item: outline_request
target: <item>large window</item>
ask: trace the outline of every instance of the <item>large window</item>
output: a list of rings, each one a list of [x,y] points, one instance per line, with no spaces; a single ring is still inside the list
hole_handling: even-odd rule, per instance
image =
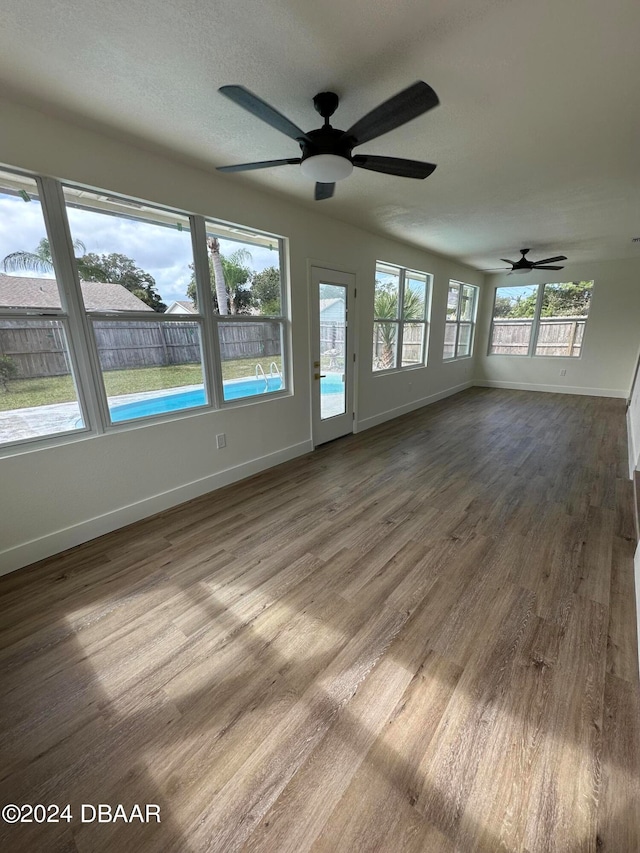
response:
[[[288,328],[282,270],[282,239],[123,198],[6,170],[0,173],[0,445],[89,430],[100,433],[118,424],[271,395],[287,390],[286,355]]]
[[[210,394],[205,386],[202,349],[203,317],[189,301],[188,289],[194,265],[189,217],[71,187],[64,187],[64,195],[84,308],[89,317],[111,424],[204,405],[210,401]],[[166,312],[175,305],[182,306],[184,313]]]
[[[466,357],[472,354],[474,338],[478,287],[454,281],[450,281],[448,290],[443,355],[443,360],[449,360]]]
[[[206,222],[211,289],[218,354],[223,384],[224,401],[270,393],[286,387],[285,363],[283,353],[286,324],[282,294],[279,245],[272,237],[250,233],[240,229],[222,231],[219,225]]]
[[[34,179],[0,171],[0,444],[75,432],[85,428],[85,415],[79,397],[74,361],[70,347],[69,318],[55,275],[38,187]]]
[[[593,281],[581,281],[540,285],[496,287],[489,351],[490,355],[503,355],[579,357],[582,351],[584,333],[588,316],[593,286]]]
[[[431,275],[378,262],[376,270],[374,305],[373,354],[373,371],[383,371],[424,365],[428,335],[428,313]]]

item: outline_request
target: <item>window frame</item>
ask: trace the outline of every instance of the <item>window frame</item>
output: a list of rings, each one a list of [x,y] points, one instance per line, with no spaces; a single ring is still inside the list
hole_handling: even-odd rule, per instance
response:
[[[467,358],[472,358],[476,335],[477,313],[479,297],[479,286],[456,280],[450,279],[447,288],[447,305],[445,308],[445,344],[446,342],[446,332],[447,326],[455,326],[455,336],[453,349],[454,354],[450,356],[445,356],[443,347],[443,354],[442,358],[443,362],[450,362]],[[471,314],[471,320],[461,320],[462,301],[462,294],[465,287],[473,290],[473,300]],[[450,320],[447,318],[446,309],[448,305],[448,294],[453,285],[458,291],[458,296],[456,310],[456,320]],[[458,349],[460,338],[460,326],[470,327],[469,350],[468,354],[458,355]]]
[[[491,352],[493,344],[493,337],[495,322],[495,306],[498,290],[521,287],[517,285],[495,285],[494,291],[488,343],[487,356],[494,357],[523,358],[541,358],[546,359],[551,358],[577,360],[582,359],[589,316],[588,312],[584,320],[584,329],[580,347],[580,353],[576,355],[570,354],[556,355],[537,353],[538,339],[540,328],[544,319],[541,314],[543,305],[545,288],[550,285],[570,283],[550,281],[548,282],[535,282],[525,286],[537,288],[537,292],[534,315],[531,319],[532,324],[527,353],[519,353],[515,354]],[[591,278],[591,294],[595,286],[595,280]],[[589,303],[589,312],[591,307]]]
[[[426,272],[381,261],[376,261],[375,272],[383,268],[398,273],[398,302],[396,318],[377,318],[375,312],[375,278],[374,286],[373,345],[376,341],[376,325],[381,324],[394,324],[396,329],[394,366],[381,369],[375,369],[372,349],[372,360],[371,371],[374,376],[422,368],[426,366],[428,358],[428,347],[431,323],[430,321],[433,274]],[[419,281],[423,276],[425,280],[425,287],[424,316],[422,320],[405,320],[403,316],[404,312],[404,299],[406,282],[407,278],[411,279],[412,273]],[[423,331],[420,362],[402,365],[402,358],[404,335],[404,325],[423,325]]]
[[[87,390],[86,378],[87,372],[82,360],[82,343],[74,332],[75,316],[73,301],[69,299],[69,292],[56,261],[54,242],[59,241],[49,214],[51,209],[51,180],[18,168],[1,166],[3,172],[35,182],[39,202],[41,206],[45,231],[51,249],[55,273],[51,281],[57,285],[61,308],[52,307],[44,308],[33,307],[25,308],[0,306],[0,320],[44,320],[60,322],[63,332],[67,349],[66,353],[71,370],[71,378],[75,388],[79,411],[83,421],[82,427],[20,439],[0,444],[0,457],[33,448],[58,444],[87,437],[92,431],[92,406]]]
[[[208,226],[223,228],[225,224],[206,217],[194,217],[202,219],[203,232],[200,238],[203,242],[205,252],[203,269],[198,270],[194,260],[199,305],[205,293],[205,311],[209,335],[214,351],[212,362],[213,366],[213,383],[217,408],[232,408],[259,401],[292,394],[291,369],[289,355],[289,344],[291,337],[291,329],[288,288],[284,285],[286,281],[287,257],[284,238],[253,229],[230,227],[238,234],[260,235],[275,240],[278,246],[280,285],[280,315],[246,314],[220,314],[213,311],[213,301],[210,297],[212,283],[210,278],[208,256],[206,249],[207,236],[212,233],[219,234],[210,230]],[[283,387],[277,391],[272,391],[267,394],[258,394],[230,400],[224,400],[224,380],[222,370],[223,363],[219,330],[220,324],[230,323],[251,323],[274,322],[280,326],[282,377]]]
[[[0,458],[36,447],[42,448],[196,415],[201,413],[256,404],[279,397],[292,396],[290,357],[291,334],[286,237],[247,226],[233,225],[220,220],[108,191],[43,176],[5,164],[0,164],[2,172],[35,181],[43,213],[45,232],[49,241],[61,305],[60,309],[18,309],[0,307],[0,319],[30,318],[55,319],[62,322],[79,406],[84,426],[75,430],[0,443]],[[189,220],[198,306],[198,314],[188,315],[127,311],[90,311],[85,308],[75,257],[64,195],[65,187],[137,204]],[[93,320],[195,323],[199,326],[203,383],[207,402],[203,405],[115,422],[111,420],[93,326]],[[262,236],[277,245],[280,276],[281,315],[277,317],[261,315],[218,315],[214,313],[206,242],[207,224],[219,228],[222,233]],[[219,320],[239,322],[278,322],[281,330],[281,356],[283,387],[278,390],[224,401],[224,397],[217,326]]]

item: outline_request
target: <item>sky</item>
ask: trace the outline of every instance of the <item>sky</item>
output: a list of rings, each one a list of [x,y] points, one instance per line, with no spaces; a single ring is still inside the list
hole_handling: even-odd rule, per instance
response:
[[[189,264],[193,262],[190,233],[151,223],[137,221],[86,210],[67,208],[72,238],[85,244],[86,251],[99,254],[120,253],[132,258],[136,265],[153,276],[162,300],[168,305],[175,300],[187,300],[186,289],[191,278]],[[41,205],[37,199],[26,202],[19,197],[0,193],[0,272],[2,259],[14,251],[35,251],[39,242],[46,234]],[[271,266],[278,266],[278,251],[246,244],[251,256],[250,267],[256,272]],[[220,240],[221,252],[226,256],[244,245],[233,241]],[[23,275],[34,275],[26,271]]]
[[[531,295],[536,295],[538,284],[531,285],[517,286],[516,285],[510,286],[505,286],[497,288],[497,295],[500,297],[507,297],[514,301],[515,301],[519,298],[525,298]]]

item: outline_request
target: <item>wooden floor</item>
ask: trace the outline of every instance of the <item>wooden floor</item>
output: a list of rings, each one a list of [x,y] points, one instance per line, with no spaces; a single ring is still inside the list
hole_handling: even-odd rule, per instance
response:
[[[252,851],[335,853],[361,851],[583,853],[640,852],[640,708],[632,568],[634,536],[631,484],[627,477],[624,401],[485,389],[474,389],[388,424],[340,442],[0,580],[2,700],[0,803],[71,804],[72,823],[0,825],[0,850],[54,853]],[[160,804],[161,824],[80,822],[82,804]]]

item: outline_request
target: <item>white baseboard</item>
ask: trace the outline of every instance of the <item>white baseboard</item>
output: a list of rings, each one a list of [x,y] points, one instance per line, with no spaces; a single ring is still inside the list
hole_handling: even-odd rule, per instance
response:
[[[628,389],[613,389],[593,388],[577,386],[555,385],[547,385],[531,383],[518,383],[510,381],[488,380],[475,380],[473,385],[477,387],[502,388],[506,389],[580,395],[620,398],[626,398],[628,395]]]
[[[310,440],[286,448],[274,453],[252,459],[245,463],[199,479],[126,506],[10,548],[0,553],[0,576],[60,552],[215,490],[312,451],[314,446]]]
[[[472,387],[473,382],[469,381],[428,396],[396,408],[388,410],[377,415],[358,421],[354,432],[359,432],[373,427],[428,405]]]
[[[637,457],[635,449],[634,432],[631,416],[631,410],[628,406],[626,416],[628,443],[627,441],[628,449],[629,477],[632,481],[633,480],[636,467],[640,461]]]
[[[637,628],[637,636],[639,655],[639,662],[640,660],[640,543],[636,549],[634,563],[635,592],[636,602]],[[640,668],[639,670],[639,676],[640,674]]]

